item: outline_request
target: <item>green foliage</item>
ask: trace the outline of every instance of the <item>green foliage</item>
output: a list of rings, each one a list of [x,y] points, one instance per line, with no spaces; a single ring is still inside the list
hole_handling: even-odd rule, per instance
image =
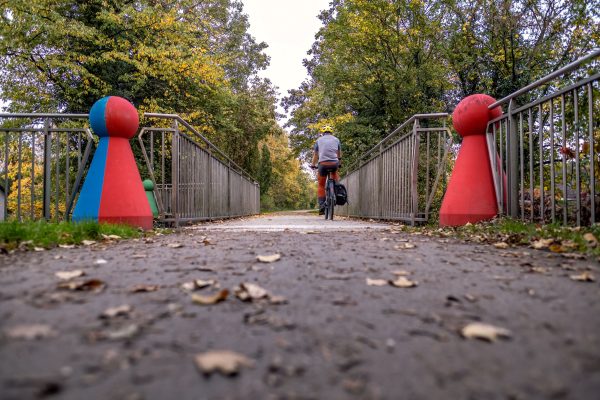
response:
[[[141,234],[138,229],[125,225],[107,224],[101,224],[94,222],[85,222],[79,223],[61,222],[57,223],[44,221],[30,222],[25,222],[10,221],[10,222],[0,222],[0,249],[12,250],[24,242],[31,246],[49,248],[57,246],[59,244],[79,244],[84,240],[101,240],[103,235],[116,235],[122,238],[130,238],[139,237]]]
[[[261,151],[261,163],[260,163],[258,176],[257,178],[260,185],[261,194],[267,193],[271,185],[272,178],[273,172],[273,167],[271,159],[271,154],[268,147],[264,142]]]
[[[256,42],[247,32],[249,24],[240,2],[235,0],[210,0],[199,2],[191,0],[161,1],[95,0],[81,2],[69,0],[9,0],[4,2],[0,18],[0,99],[10,102],[10,111],[65,112],[86,112],[98,98],[108,95],[117,95],[127,98],[142,112],[178,113],[227,153],[235,162],[254,174],[258,166],[258,143],[277,128],[275,109],[276,93],[269,81],[257,77],[257,72],[267,66],[268,58],[263,51],[267,44]]]
[[[288,125],[291,129],[291,143],[297,154],[307,157],[317,135],[316,127],[321,120],[334,124],[336,133],[344,145],[346,165],[350,165],[357,157],[375,144],[394,128],[414,114],[451,111],[462,97],[479,92],[500,98],[562,66],[600,45],[600,8],[582,0],[565,1],[451,0],[341,0],[332,2],[330,8],[320,15],[323,24],[305,62],[310,78],[289,94],[281,103],[291,115]]]

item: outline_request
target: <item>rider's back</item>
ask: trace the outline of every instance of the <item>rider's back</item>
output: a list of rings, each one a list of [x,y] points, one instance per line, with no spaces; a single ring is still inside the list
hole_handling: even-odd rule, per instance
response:
[[[318,151],[318,162],[338,161],[338,150],[340,150],[340,142],[338,138],[330,134],[326,134],[318,138],[314,149]]]

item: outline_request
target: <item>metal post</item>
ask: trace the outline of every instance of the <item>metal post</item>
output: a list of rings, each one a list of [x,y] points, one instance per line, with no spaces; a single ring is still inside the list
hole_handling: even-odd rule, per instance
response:
[[[507,166],[507,174],[508,182],[507,195],[508,207],[506,207],[509,215],[513,218],[517,218],[519,214],[519,210],[518,193],[519,189],[518,184],[518,149],[517,126],[517,120],[513,112],[514,108],[514,99],[511,99],[509,103],[508,112],[508,120],[507,139],[508,143]],[[500,179],[500,185],[503,184],[502,179]]]
[[[49,121],[46,117],[44,120],[44,146],[43,169],[43,215],[46,220],[49,220],[51,217],[51,211],[50,207],[51,197],[51,145],[52,143],[51,138],[51,134],[49,131]]]
[[[180,138],[177,120],[173,120],[173,128],[171,152],[171,162],[172,172],[171,176],[172,182],[171,205],[172,211],[175,221],[175,227],[179,227],[179,220],[180,218],[179,211],[179,140]]]
[[[413,147],[411,157],[413,157],[413,162],[411,176],[411,225],[414,226],[416,221],[416,217],[418,210],[418,166],[419,156],[418,152],[419,146],[419,135],[418,131],[419,125],[419,120],[415,119],[413,126]]]

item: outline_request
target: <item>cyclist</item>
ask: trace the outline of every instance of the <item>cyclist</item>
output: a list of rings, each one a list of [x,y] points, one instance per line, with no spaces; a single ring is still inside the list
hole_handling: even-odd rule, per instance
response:
[[[337,171],[340,166],[341,160],[341,144],[339,139],[333,135],[333,128],[329,125],[324,125],[320,130],[322,135],[318,138],[314,146],[314,150],[311,167],[316,169],[318,161],[318,191],[317,191],[319,206],[319,215],[324,214],[324,204],[326,197],[325,186],[327,177],[329,172],[333,172],[333,178],[336,182],[340,179]]]

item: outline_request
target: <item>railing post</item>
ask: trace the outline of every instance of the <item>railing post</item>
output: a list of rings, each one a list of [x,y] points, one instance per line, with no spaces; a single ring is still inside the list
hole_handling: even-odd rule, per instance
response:
[[[508,177],[507,200],[508,204],[504,207],[509,215],[513,218],[517,218],[519,214],[518,191],[519,191],[518,182],[518,149],[517,126],[517,119],[513,112],[514,108],[514,99],[511,99],[508,106],[508,118],[507,139],[508,143],[507,160],[507,179]],[[504,184],[503,183],[502,175],[500,175],[500,185]],[[500,200],[504,203],[504,199]],[[501,168],[500,172],[502,172],[502,165]]]
[[[179,221],[180,217],[179,212],[179,202],[178,204],[179,196],[179,143],[180,139],[177,120],[173,120],[173,129],[171,151],[171,167],[172,191],[171,195],[172,211],[175,221],[175,227],[179,227]]]
[[[48,118],[44,118],[44,144],[43,167],[43,215],[46,220],[50,220],[51,216],[50,201],[51,203],[51,143],[52,145],[50,127]]]
[[[418,211],[418,179],[419,139],[419,135],[417,130],[419,127],[419,120],[420,119],[416,118],[413,125],[413,151],[412,153],[413,161],[411,177],[411,220],[411,225],[414,226],[416,222],[416,215]]]
[[[384,164],[383,163],[383,146],[384,145],[380,144],[379,149],[378,173],[378,195],[377,199],[378,207],[378,218],[382,218],[384,214],[383,193],[384,193],[383,186],[384,186],[383,171]]]

